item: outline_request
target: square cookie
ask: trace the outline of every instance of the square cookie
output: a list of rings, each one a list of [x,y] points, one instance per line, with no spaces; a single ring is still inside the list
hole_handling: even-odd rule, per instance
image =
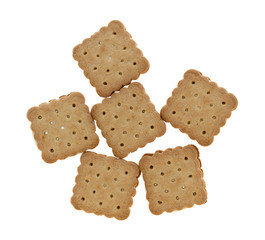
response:
[[[81,157],[81,164],[78,169],[78,174],[76,178],[76,184],[73,190],[74,195],[71,200],[74,207],[78,210],[83,210],[89,213],[94,213],[97,215],[104,215],[107,217],[115,217],[116,219],[123,220],[129,216],[131,207],[133,203],[133,198],[136,193],[136,188],[138,185],[138,179],[140,172],[137,164],[132,162],[128,162],[122,159],[118,159],[114,157],[109,157],[105,155],[98,154],[91,152],[86,152]]]
[[[131,152],[136,151],[139,147],[143,147],[148,143],[154,141],[156,137],[162,136],[165,133],[166,129],[165,123],[161,119],[154,106],[145,92],[144,87],[139,83],[132,83],[126,88],[122,88],[119,92],[115,93],[109,98],[104,99],[102,103],[94,105],[91,111],[92,115],[101,131],[103,136],[107,139],[107,143],[112,149],[115,156],[122,158],[127,156]]]
[[[100,141],[95,131],[96,129],[88,108],[85,104],[85,98],[81,93],[73,92],[67,96],[63,96],[58,100],[52,100],[48,103],[43,103],[38,106],[40,107],[34,107],[28,110],[27,117],[31,123],[31,128],[38,147],[42,152],[42,157],[45,162],[52,163],[60,159],[64,159],[66,158],[96,147]]]
[[[150,211],[154,214],[158,215],[164,212],[171,212],[175,210],[180,210],[184,208],[189,208],[196,204],[198,205],[206,203],[207,199],[207,193],[205,187],[205,183],[203,179],[203,172],[201,169],[201,163],[199,159],[199,153],[197,148],[191,144],[184,147],[177,147],[174,149],[168,149],[164,151],[158,151],[153,154],[145,154],[140,161],[139,166],[144,178],[147,193],[146,197],[149,202]]]
[[[221,127],[225,125],[227,118],[231,117],[231,112],[236,109],[238,103],[236,98],[233,94],[229,93],[223,88],[219,87],[207,77],[203,76],[199,71],[193,70],[189,70],[184,75],[184,79],[179,82],[177,87],[173,92],[171,97],[167,100],[167,104],[161,109],[161,116],[163,120],[170,123],[174,128],[179,128],[181,132],[188,134],[191,139],[195,140],[200,144],[204,146],[210,145],[214,141],[214,136],[218,134]]]
[[[90,80],[91,85],[95,87],[98,94],[103,97],[110,96],[115,91],[121,89],[124,85],[128,85],[132,80],[136,80],[142,74],[148,71],[149,67],[149,63],[141,51],[136,45],[122,23],[118,21],[111,21],[107,27],[102,27],[99,32],[92,35],[89,39],[85,39],[82,44],[77,45],[73,50],[73,58],[78,61],[79,67],[84,71],[84,75]]]

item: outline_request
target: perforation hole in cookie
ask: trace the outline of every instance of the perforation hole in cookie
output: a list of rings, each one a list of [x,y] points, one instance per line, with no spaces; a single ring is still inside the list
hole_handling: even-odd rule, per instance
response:
[[[111,34],[116,35],[117,35],[117,33],[115,31]]]
[[[127,134],[127,131],[123,131],[123,134]]]
[[[94,67],[93,69],[94,71],[97,70],[97,67]]]
[[[59,141],[59,137],[56,137],[56,141]]]
[[[115,115],[114,118],[117,119],[118,119],[118,115]]]
[[[128,175],[128,171],[125,171],[125,175]]]
[[[198,194],[195,192],[193,192],[193,196],[196,196]]]
[[[93,162],[92,162],[88,165],[93,166]]]
[[[120,143],[120,147],[124,147],[124,143]]]
[[[170,191],[167,189],[165,189],[164,192],[167,193]]]
[[[185,112],[188,112],[190,110],[187,108],[185,108]]]
[[[202,132],[203,135],[206,135],[206,131],[204,129]]]
[[[171,165],[171,161],[167,161],[167,164],[170,165]]]
[[[107,86],[105,85],[109,84],[107,82],[103,82],[103,85]]]
[[[160,200],[156,202],[160,205],[162,204],[162,201],[161,202]]]
[[[150,165],[149,168],[152,169],[154,168],[153,165]]]
[[[209,104],[210,107],[213,107],[213,104]]]
[[[216,116],[212,116],[212,119],[216,119]]]
[[[171,179],[171,182],[175,182],[175,179]]]
[[[137,65],[137,63],[135,62],[133,62],[133,65]]]
[[[188,177],[191,178],[192,178],[192,177],[191,173]]]
[[[195,85],[195,81],[190,82],[193,84],[191,85]]]
[[[101,56],[98,54],[95,56],[98,58]]]
[[[59,110],[57,109],[55,109],[55,113],[59,113]]]
[[[210,91],[206,91],[208,92],[205,94],[209,95],[210,93]]]
[[[114,181],[117,181],[119,179],[115,178],[114,177]]]
[[[191,123],[191,121],[187,121],[187,125],[190,125]]]
[[[98,41],[98,45],[101,45],[103,43],[100,41]]]
[[[185,99],[187,97],[183,96],[182,95],[182,99]]]
[[[147,111],[143,109],[142,112],[143,113],[145,113]]]
[[[176,113],[176,111],[172,111],[172,114],[175,115]]]
[[[41,120],[42,118],[41,114],[40,116],[39,114],[38,119]]]
[[[52,147],[50,150],[51,153],[54,153],[54,149]]]
[[[165,175],[164,172],[161,172],[160,175],[163,176]]]
[[[99,205],[102,206],[104,204],[101,202],[99,202]]]
[[[71,145],[70,141],[69,143],[68,141],[67,146],[70,147]]]
[[[123,50],[126,50],[128,48],[125,46],[124,45]]]
[[[85,51],[84,50],[83,55],[87,55],[87,52]]]
[[[223,100],[222,105],[225,105],[227,103],[224,101]]]
[[[181,188],[184,189],[187,187],[184,185],[182,185]]]
[[[178,168],[178,171],[181,171],[181,168]]]
[[[48,131],[46,131],[45,130],[44,135],[48,135]]]
[[[179,200],[179,196],[176,196],[176,200]]]
[[[118,104],[117,102],[117,106],[120,107],[121,105],[120,101]]]
[[[107,169],[109,172],[111,168],[109,167],[107,167]]]
[[[70,115],[66,115],[66,116],[69,120],[70,116]]]
[[[200,122],[203,122],[203,118],[200,118]]]
[[[100,173],[97,173],[96,176],[99,177],[100,177]]]
[[[142,125],[142,122],[137,123],[140,125]]]
[[[89,180],[87,179],[84,181],[87,183],[89,183]]]
[[[109,129],[112,131],[113,131],[116,129],[114,128]]]
[[[88,137],[86,136],[84,136],[84,140],[88,140]]]
[[[93,190],[92,193],[95,194],[96,194],[96,190]]]
[[[194,93],[194,97],[198,97],[198,96],[197,92],[195,95]]]
[[[104,111],[103,110],[102,115],[106,115],[106,112]]]
[[[124,62],[124,59],[121,59],[120,62]]]
[[[139,134],[135,134],[135,138],[139,138]]]
[[[85,197],[82,197],[81,200],[84,201],[85,201]]]
[[[122,75],[122,72],[117,73],[120,75]]]
[[[76,131],[73,131],[72,134],[75,135],[76,135]]]
[[[188,160],[188,157],[186,156],[185,155],[184,160]]]
[[[154,125],[151,125],[150,128],[153,129],[155,128]]]
[[[154,183],[153,186],[155,186],[155,187],[159,185],[156,183]]]
[[[124,192],[124,188],[121,188],[120,191],[123,192]]]
[[[135,99],[136,95],[135,92],[134,94],[133,92],[132,97],[134,97]]]
[[[75,108],[76,106],[75,102],[74,104],[73,102],[72,107]]]
[[[119,205],[115,208],[118,210],[120,210],[120,206]]]
[[[110,69],[106,69],[106,72],[110,72]]]
[[[132,110],[133,110],[133,106],[130,106],[129,109]]]
[[[112,194],[110,194],[110,198],[113,198],[115,196]]]
[[[82,120],[78,120],[78,123],[82,123]]]

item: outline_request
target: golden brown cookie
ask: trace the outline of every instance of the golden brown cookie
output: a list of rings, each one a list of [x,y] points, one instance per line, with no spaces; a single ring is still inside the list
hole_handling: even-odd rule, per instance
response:
[[[78,210],[83,210],[89,213],[94,213],[98,215],[104,215],[107,217],[115,217],[116,219],[123,220],[129,216],[131,207],[133,203],[133,198],[136,193],[136,188],[138,185],[138,179],[140,172],[137,164],[132,162],[128,162],[122,159],[118,159],[114,157],[109,157],[105,155],[98,154],[91,152],[86,152],[81,157],[81,164],[78,169],[78,174],[76,178],[76,184],[73,190],[74,195],[71,200],[74,207]]]
[[[191,144],[184,147],[177,147],[174,149],[168,149],[164,151],[158,151],[153,154],[145,154],[140,161],[139,166],[144,178],[147,193],[146,197],[149,202],[150,211],[154,214],[158,215],[164,212],[171,212],[175,210],[180,210],[184,208],[189,208],[196,204],[198,205],[203,204],[207,201],[207,193],[205,187],[205,183],[203,179],[203,172],[201,169],[201,163],[199,159],[199,153],[197,148]]]
[[[231,117],[231,112],[236,109],[238,103],[236,98],[233,94],[229,93],[223,88],[219,87],[207,77],[203,76],[199,71],[193,70],[189,70],[184,75],[184,79],[179,82],[177,87],[173,92],[171,97],[167,100],[167,104],[161,109],[161,116],[163,120],[170,123],[174,128],[179,128],[181,132],[188,134],[191,139],[196,140],[200,145],[207,146],[213,142],[214,136],[218,134],[221,127],[225,125],[227,118]]]
[[[34,107],[28,110],[27,117],[31,123],[31,128],[38,147],[42,152],[42,157],[45,162],[52,163],[60,159],[64,159],[66,158],[96,147],[100,141],[95,131],[96,129],[88,108],[85,104],[85,98],[81,93],[73,92],[67,96],[63,96],[58,100],[52,100],[48,103],[43,103],[38,106],[40,107]]]
[[[121,158],[126,157],[131,152],[136,151],[139,147],[143,147],[148,143],[154,141],[156,137],[162,136],[166,130],[165,124],[161,119],[154,106],[145,92],[144,87],[139,83],[132,83],[126,88],[122,88],[120,92],[115,93],[109,98],[104,99],[101,103],[92,107],[91,113],[102,133],[102,134],[107,140],[108,145],[112,148],[114,155]]]
[[[96,33],[89,38],[84,40],[82,44],[77,45],[73,50],[73,58],[78,61],[79,67],[83,70],[85,75],[90,81],[91,85],[95,87],[98,94],[103,97],[110,96],[115,91],[121,89],[124,85],[128,85],[133,80],[138,79],[139,75],[148,71],[149,67],[149,63],[141,51],[136,45],[122,23],[118,21],[111,21],[107,27],[102,27],[99,32]]]

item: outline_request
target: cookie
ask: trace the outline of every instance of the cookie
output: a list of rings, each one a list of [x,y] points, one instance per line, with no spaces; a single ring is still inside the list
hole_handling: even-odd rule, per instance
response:
[[[83,210],[89,213],[94,213],[97,215],[104,215],[107,217],[115,217],[116,219],[123,220],[129,216],[131,207],[133,203],[133,198],[136,193],[136,188],[138,185],[138,179],[140,172],[137,164],[133,162],[128,162],[122,159],[118,159],[114,157],[110,157],[92,152],[86,152],[81,157],[81,164],[78,169],[78,174],[76,178],[76,184],[73,190],[73,196],[71,200],[74,207],[78,210]]]
[[[96,33],[89,38],[84,40],[82,44],[77,45],[73,50],[73,57],[78,63],[80,68],[84,71],[84,75],[89,79],[92,86],[95,87],[98,94],[103,97],[109,96],[115,91],[121,89],[124,85],[128,85],[133,80],[138,79],[140,75],[148,71],[149,67],[149,63],[141,51],[136,45],[122,23],[118,21],[111,21],[107,27],[102,27],[99,32]]]
[[[58,100],[52,100],[48,103],[43,103],[38,106],[40,107],[34,107],[28,110],[27,117],[31,123],[31,128],[38,147],[42,152],[42,157],[45,162],[52,163],[60,159],[64,159],[66,158],[96,147],[100,141],[95,131],[96,129],[88,108],[85,104],[85,98],[81,93],[73,92],[67,96],[63,96]]]
[[[174,128],[179,128],[181,132],[188,134],[191,139],[195,140],[200,144],[204,146],[210,145],[213,141],[215,136],[220,132],[220,128],[225,125],[226,121],[231,115],[232,111],[236,109],[238,103],[236,98],[233,94],[229,93],[223,88],[219,87],[207,77],[203,76],[199,71],[193,70],[189,70],[184,75],[184,79],[179,82],[177,87],[173,92],[171,97],[167,100],[167,104],[161,109],[161,116],[163,120],[170,123]]]
[[[168,149],[164,151],[158,151],[153,154],[145,154],[140,161],[139,166],[143,176],[147,193],[146,197],[149,202],[150,211],[154,214],[158,215],[164,212],[171,212],[175,210],[180,210],[184,208],[189,208],[196,204],[198,205],[206,203],[207,199],[207,193],[205,187],[205,183],[203,179],[203,172],[201,169],[201,163],[199,159],[199,153],[197,148],[191,144],[184,147],[177,147],[174,149]]]
[[[107,143],[112,149],[115,156],[122,158],[127,156],[131,152],[136,151],[139,147],[143,147],[148,143],[154,141],[156,137],[162,136],[165,133],[166,129],[165,123],[162,121],[158,112],[156,112],[155,106],[151,103],[149,98],[145,91],[143,86],[139,83],[132,83],[126,88],[122,88],[120,92],[115,93],[109,98],[104,99],[102,103],[94,105],[91,111],[92,115],[101,131],[103,136],[107,139]]]

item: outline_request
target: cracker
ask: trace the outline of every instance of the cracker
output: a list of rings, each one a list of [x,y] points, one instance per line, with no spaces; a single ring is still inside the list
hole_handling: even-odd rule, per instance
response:
[[[108,144],[112,149],[115,156],[122,158],[127,156],[131,152],[136,151],[139,147],[143,147],[148,143],[154,141],[156,137],[162,136],[166,130],[165,124],[161,119],[154,106],[145,92],[144,87],[139,83],[132,83],[126,88],[122,88],[120,92],[115,93],[109,98],[104,99],[101,103],[92,107],[91,113],[102,133],[102,134],[106,139]]]
[[[193,70],[189,70],[184,75],[184,79],[179,82],[177,87],[173,92],[171,97],[167,100],[167,104],[161,109],[161,118],[167,122],[170,122],[173,127],[179,128],[181,132],[188,134],[191,139],[195,140],[200,144],[204,146],[210,145],[213,141],[215,136],[220,132],[220,128],[225,125],[226,121],[231,115],[232,111],[236,109],[238,103],[236,98],[233,94],[229,93],[223,88],[218,87],[216,83],[212,82],[209,78],[202,75],[199,71]]]
[[[133,198],[136,193],[136,188],[138,185],[138,179],[140,172],[137,164],[133,162],[128,162],[122,159],[118,159],[114,157],[110,157],[92,152],[86,152],[81,157],[81,164],[78,169],[78,174],[76,178],[76,184],[73,190],[73,196],[71,200],[74,207],[78,210],[83,210],[89,213],[94,213],[97,215],[104,215],[107,217],[115,217],[116,219],[123,220],[129,216],[131,207],[133,203]]]
[[[96,130],[95,125],[89,112],[89,108],[85,104],[85,98],[81,93],[73,92],[67,96],[63,96],[58,100],[52,100],[48,103],[43,103],[38,106],[40,107],[34,107],[28,110],[27,117],[31,123],[31,128],[38,147],[42,152],[42,157],[45,162],[52,163],[60,159],[64,159],[66,158],[96,147],[99,143],[99,139],[95,131]]]
[[[197,148],[191,144],[184,147],[177,147],[174,149],[168,149],[164,151],[158,151],[153,154],[145,154],[140,161],[139,166],[144,178],[147,193],[146,197],[149,202],[150,211],[154,214],[158,215],[164,212],[171,212],[175,210],[180,210],[184,208],[189,208],[196,204],[198,205],[206,203],[207,199],[207,193],[205,187],[205,183],[203,179],[203,172],[201,169],[201,163],[199,159],[199,153]]]
[[[141,50],[136,47],[136,43],[132,40],[131,36],[126,30],[123,24],[118,21],[111,21],[107,27],[100,28],[100,31],[91,36],[89,39],[85,39],[82,44],[77,45],[73,50],[73,58],[78,61],[79,67],[84,71],[84,75],[90,80],[91,85],[95,87],[98,94],[103,97],[110,96],[115,91],[121,89],[124,85],[128,85],[133,80],[138,79],[140,75],[148,71],[149,67],[149,63],[141,51]]]

